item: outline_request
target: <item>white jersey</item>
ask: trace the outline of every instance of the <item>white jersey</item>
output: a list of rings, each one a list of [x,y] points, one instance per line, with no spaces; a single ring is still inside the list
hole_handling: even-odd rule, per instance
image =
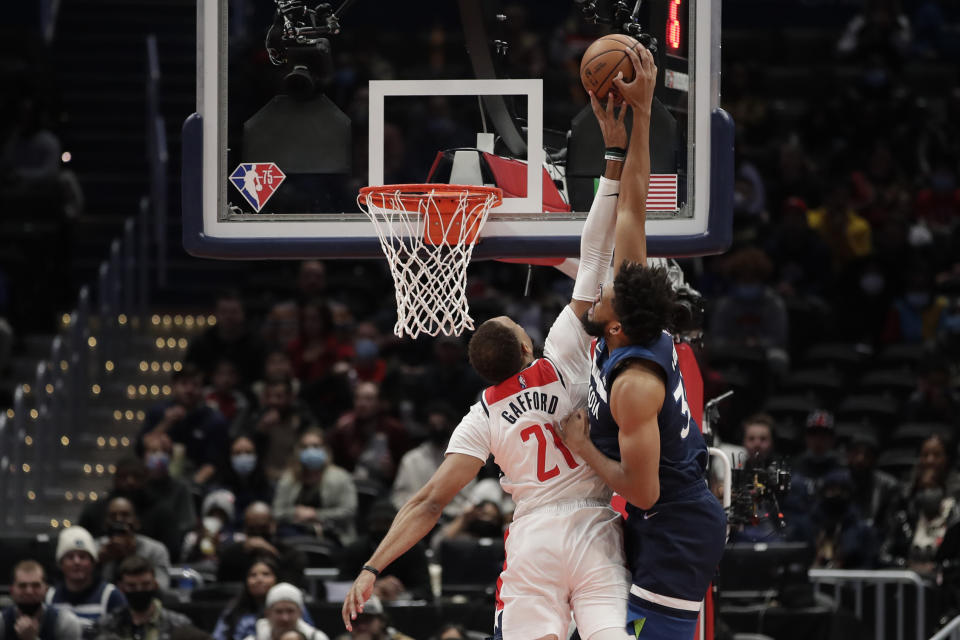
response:
[[[503,474],[500,483],[516,504],[515,518],[538,506],[564,500],[591,498],[608,501],[612,492],[584,461],[566,448],[553,426],[573,411],[585,405],[590,373],[589,352],[591,341],[571,308],[567,306],[556,319],[546,339],[544,356],[501,383],[485,390],[480,401],[473,406],[452,434],[446,453],[466,454],[484,460],[492,453]]]

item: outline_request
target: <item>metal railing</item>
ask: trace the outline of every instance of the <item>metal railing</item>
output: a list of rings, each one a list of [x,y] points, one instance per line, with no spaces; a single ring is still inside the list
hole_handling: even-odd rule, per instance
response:
[[[834,609],[841,607],[844,594],[844,587],[850,587],[853,592],[854,614],[862,621],[864,610],[864,590],[868,587],[874,588],[874,637],[878,640],[885,640],[887,629],[887,602],[896,603],[896,618],[895,627],[897,640],[912,638],[916,640],[925,640],[926,593],[924,580],[916,572],[903,570],[865,570],[809,569],[809,576],[817,592],[821,593],[824,586],[829,585],[833,587]],[[906,634],[905,588],[911,586],[915,589],[914,629],[912,634]],[[894,589],[896,597],[892,600],[887,597],[887,587]]]
[[[147,158],[149,165],[150,202],[152,209],[154,227],[153,234],[156,247],[156,268],[157,286],[162,287],[166,286],[167,270],[167,251],[166,238],[167,216],[168,154],[165,123],[160,110],[160,86],[161,76],[156,36],[152,34],[146,37],[147,64],[146,83]]]
[[[39,4],[41,31],[44,41],[49,45],[53,41],[56,30],[56,26],[60,5],[60,0],[41,0]]]
[[[63,463],[68,461],[62,450],[88,429],[91,404],[104,389],[104,384],[117,368],[135,324],[145,328],[149,322],[150,284],[151,266],[157,270],[156,281],[161,284],[166,280],[159,270],[166,267],[166,135],[159,109],[159,70],[155,36],[147,37],[148,64],[147,79],[147,110],[154,116],[147,132],[147,145],[151,168],[150,196],[142,198],[139,212],[125,221],[122,235],[111,242],[107,258],[99,265],[95,289],[86,284],[80,288],[74,310],[63,318],[61,333],[53,339],[48,355],[37,363],[33,379],[20,381],[14,391],[13,406],[0,412],[0,527],[17,528],[25,525],[25,508],[28,503],[42,504],[45,499],[62,493]],[[155,261],[152,266],[150,247],[157,246]]]
[[[960,615],[951,620],[948,624],[943,627],[928,640],[960,640]]]

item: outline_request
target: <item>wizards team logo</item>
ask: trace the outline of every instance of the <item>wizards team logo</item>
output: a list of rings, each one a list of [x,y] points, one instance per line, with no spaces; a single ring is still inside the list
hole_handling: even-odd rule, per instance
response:
[[[230,182],[236,187],[256,212],[260,212],[262,208],[282,183],[286,176],[274,163],[241,163],[229,177]]]

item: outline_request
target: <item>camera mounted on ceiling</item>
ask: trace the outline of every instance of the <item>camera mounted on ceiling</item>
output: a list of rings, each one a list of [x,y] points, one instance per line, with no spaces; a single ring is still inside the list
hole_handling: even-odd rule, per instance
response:
[[[323,83],[331,76],[333,69],[330,37],[340,33],[340,16],[354,0],[346,0],[335,10],[327,2],[311,6],[302,0],[274,0],[276,11],[273,23],[267,33],[265,47],[272,63],[277,66],[286,66],[288,70],[283,80],[284,87],[289,95],[303,99],[311,98]]]
[[[606,24],[613,25],[613,28],[636,39],[655,56],[658,48],[658,40],[653,36],[644,32],[638,17],[644,0],[635,0],[632,8],[623,0],[573,0],[579,8],[585,20],[594,24]]]

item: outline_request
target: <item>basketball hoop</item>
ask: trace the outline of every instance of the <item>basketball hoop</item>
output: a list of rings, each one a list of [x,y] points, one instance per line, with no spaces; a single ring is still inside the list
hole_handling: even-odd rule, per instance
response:
[[[429,335],[461,335],[465,329],[474,329],[466,296],[466,270],[478,237],[491,208],[502,203],[502,191],[495,187],[441,184],[405,184],[364,187],[360,189],[357,203],[374,224],[394,280],[398,318],[393,331],[398,336],[416,338],[422,333]]]

